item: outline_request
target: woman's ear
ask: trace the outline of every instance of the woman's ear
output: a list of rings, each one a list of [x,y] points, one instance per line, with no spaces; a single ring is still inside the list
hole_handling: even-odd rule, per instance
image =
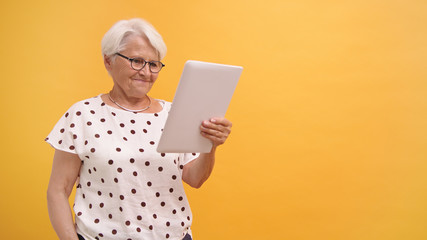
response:
[[[112,68],[112,62],[111,58],[104,54],[104,64],[107,71],[108,71],[109,73]]]

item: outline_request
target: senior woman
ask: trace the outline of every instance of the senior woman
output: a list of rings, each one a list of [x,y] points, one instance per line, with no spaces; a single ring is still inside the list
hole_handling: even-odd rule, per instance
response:
[[[148,23],[141,19],[118,21],[105,35],[102,41],[102,50],[105,67],[114,82],[111,92],[75,103],[62,117],[45,140],[55,148],[51,177],[47,191],[49,216],[54,229],[60,239],[134,239],[192,239],[191,229],[192,215],[182,182],[198,189],[209,177],[214,165],[216,148],[225,142],[230,132],[231,122],[224,118],[212,118],[201,123],[200,129],[202,135],[213,142],[212,152],[201,154],[190,153],[184,154],[159,153],[155,150],[172,103],[147,96],[164,65],[161,61],[166,54],[166,47],[160,34]],[[74,204],[75,224],[68,200],[75,183],[76,193]]]

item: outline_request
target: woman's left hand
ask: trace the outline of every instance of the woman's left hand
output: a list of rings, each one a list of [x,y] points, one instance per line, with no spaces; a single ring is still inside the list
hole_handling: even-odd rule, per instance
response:
[[[201,134],[208,139],[213,143],[213,148],[215,148],[225,142],[231,132],[232,123],[228,120],[224,118],[212,118],[209,120],[203,121],[200,128],[201,128]]]

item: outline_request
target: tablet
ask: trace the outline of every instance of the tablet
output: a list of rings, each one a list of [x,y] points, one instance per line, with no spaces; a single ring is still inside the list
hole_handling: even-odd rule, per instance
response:
[[[199,153],[210,152],[212,145],[211,141],[203,137],[200,132],[200,125],[204,120],[208,120],[213,117],[224,117],[235,89],[243,68],[239,66],[226,65],[213,63],[189,60],[185,64],[172,104],[171,108],[158,144],[157,151],[163,153]]]

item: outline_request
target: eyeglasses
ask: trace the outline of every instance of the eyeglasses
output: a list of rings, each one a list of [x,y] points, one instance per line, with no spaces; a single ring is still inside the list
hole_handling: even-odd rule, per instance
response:
[[[144,68],[147,63],[148,63],[149,69],[152,73],[157,73],[165,66],[162,62],[158,61],[153,61],[147,62],[145,59],[141,58],[130,58],[118,53],[115,54],[121,57],[130,61],[131,65],[131,66],[134,70],[139,71]]]

